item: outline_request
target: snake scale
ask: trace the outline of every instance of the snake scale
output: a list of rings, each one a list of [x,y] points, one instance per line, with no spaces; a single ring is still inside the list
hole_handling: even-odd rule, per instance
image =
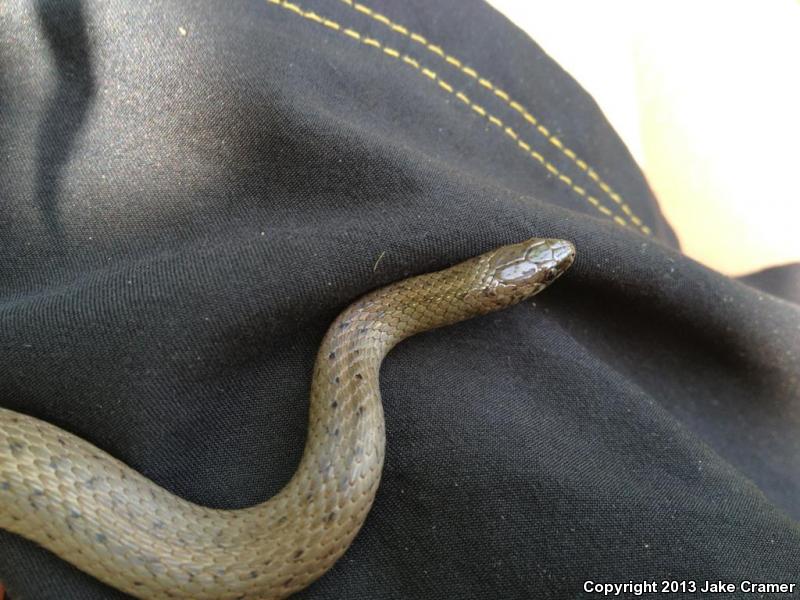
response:
[[[310,584],[328,570],[350,545],[365,519],[378,487],[384,458],[385,428],[379,389],[379,368],[384,357],[398,342],[414,334],[510,306],[543,290],[572,264],[575,251],[572,243],[553,239],[536,239],[504,246],[444,270],[406,279],[368,294],[351,305],[332,323],[320,347],[311,382],[308,433],[304,453],[295,474],[280,492],[262,504],[239,510],[217,510],[199,506],[177,497],[88,442],[41,420],[0,408],[0,527],[28,538],[110,586],[142,599],[263,600],[284,598]]]

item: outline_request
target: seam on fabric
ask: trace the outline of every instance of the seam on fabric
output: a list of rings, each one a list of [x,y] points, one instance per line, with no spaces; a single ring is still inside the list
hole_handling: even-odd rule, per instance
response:
[[[620,207],[634,225],[638,227],[645,234],[650,235],[652,232],[632,210],[619,193],[600,177],[598,173],[574,151],[568,147],[520,103],[512,99],[509,94],[473,69],[468,66],[461,60],[447,53],[439,46],[432,43],[422,35],[412,32],[404,26],[392,21],[387,17],[354,0],[339,0],[353,9],[368,16],[394,31],[409,38],[424,47],[430,52],[437,55],[447,63],[478,82],[483,87],[490,91],[513,110],[518,113],[533,127],[564,155],[568,158],[591,179],[592,179],[603,192]]]
[[[545,159],[543,155],[520,137],[518,133],[497,117],[488,112],[484,107],[473,102],[468,96],[440,78],[436,72],[422,65],[415,59],[383,44],[375,38],[364,35],[349,27],[345,27],[336,22],[324,18],[312,11],[305,11],[301,7],[286,0],[266,0],[267,3],[279,6],[302,17],[339,32],[365,45],[381,50],[384,54],[412,67],[419,73],[429,79],[436,82],[439,87],[456,98],[485,120],[500,130],[530,157],[536,161],[559,181],[566,185],[600,212],[622,227],[628,227],[629,223],[610,209],[564,174],[554,165]]]

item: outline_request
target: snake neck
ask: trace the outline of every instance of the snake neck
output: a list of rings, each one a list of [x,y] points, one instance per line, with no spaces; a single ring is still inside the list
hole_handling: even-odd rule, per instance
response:
[[[322,493],[332,495],[375,493],[383,461],[385,441],[384,420],[379,387],[379,371],[384,357],[399,342],[415,334],[460,321],[491,310],[483,296],[476,296],[475,290],[480,288],[480,272],[476,275],[474,260],[446,270],[405,280],[369,294],[353,304],[336,319],[327,332],[316,359],[310,396],[309,432],[299,473],[313,473],[311,481],[304,480],[304,488],[297,493],[309,495]],[[335,464],[331,457],[340,457]],[[359,480],[363,485],[352,485]]]
[[[409,336],[437,327],[463,320],[483,312],[485,304],[471,301],[470,291],[476,288],[474,277],[465,277],[464,273],[474,273],[470,264],[420,277],[412,278],[369,294],[352,305],[337,318],[328,330],[318,353],[314,369],[310,396],[308,437],[299,469],[284,493],[311,503],[322,497],[330,499],[325,506],[331,510],[323,516],[329,519],[337,519],[339,507],[369,505],[376,492],[384,459],[385,439],[384,418],[379,386],[379,371],[384,357],[398,343]]]

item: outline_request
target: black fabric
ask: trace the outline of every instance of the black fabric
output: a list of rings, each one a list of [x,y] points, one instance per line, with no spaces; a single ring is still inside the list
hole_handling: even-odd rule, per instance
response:
[[[770,293],[778,297],[795,303],[800,304],[800,264],[795,263],[763,269],[759,271],[739,278],[744,283],[756,288]]]
[[[152,3],[122,1],[12,0],[0,8],[0,405],[47,420],[93,442],[180,496],[212,507],[241,508],[270,498],[290,478],[303,449],[309,380],[316,348],[335,315],[363,292],[534,235],[574,240],[579,254],[571,272],[532,303],[408,340],[391,353],[381,373],[389,445],[383,482],[365,526],[343,559],[299,599],[518,599],[584,597],[584,582],[744,580],[798,582],[800,574],[799,308],[706,269],[683,256],[640,171],[591,98],[528,38],[485,4],[472,0],[394,2],[326,0]],[[124,597],[21,538],[0,531],[0,574],[14,599],[116,599]]]

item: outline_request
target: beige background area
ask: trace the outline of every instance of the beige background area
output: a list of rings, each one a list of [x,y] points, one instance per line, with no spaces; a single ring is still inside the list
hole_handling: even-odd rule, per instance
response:
[[[737,275],[800,260],[800,187],[796,180],[800,172],[800,3],[796,0],[597,0],[488,0],[524,30],[591,93],[643,169],[686,254],[726,274]]]

